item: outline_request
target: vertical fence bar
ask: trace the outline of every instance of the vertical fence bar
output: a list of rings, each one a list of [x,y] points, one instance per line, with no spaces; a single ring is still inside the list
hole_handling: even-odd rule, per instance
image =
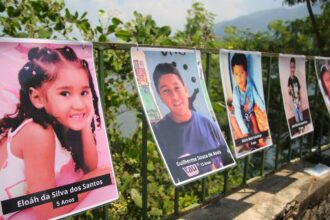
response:
[[[314,88],[314,97],[313,106],[315,107],[317,102],[315,101],[317,101],[318,91],[318,83],[317,78],[316,78],[314,86],[315,90]],[[312,148],[314,144],[314,137],[315,129],[312,133],[311,141],[310,152],[312,151]],[[316,115],[314,114],[316,113],[312,114],[315,121],[315,119]],[[314,112],[313,110],[312,113]]]
[[[105,111],[105,92],[104,73],[104,50],[103,48],[99,48],[97,49],[98,57],[98,74],[97,76],[98,84],[100,92],[100,96],[101,100],[100,100],[103,112]],[[103,210],[104,216],[102,217],[106,220],[110,219],[109,218],[109,205],[105,205],[103,206]],[[110,141],[110,136],[108,132],[107,133],[109,139]]]
[[[261,156],[260,167],[260,176],[263,176],[264,174],[264,168],[265,154],[265,150],[261,150],[260,152]]]
[[[98,74],[98,81],[100,92],[101,99],[101,103],[103,111],[105,110],[105,93],[104,72],[104,49],[102,48],[98,48]]]
[[[307,137],[307,143],[308,149],[308,153],[310,153],[312,148],[313,143],[310,141],[312,141],[313,133],[315,132],[311,132]],[[309,79],[308,81],[308,75],[313,73],[311,72],[313,72],[311,66],[312,66],[310,61],[308,60],[309,61],[308,64],[308,71],[307,78],[306,82],[308,83]],[[310,113],[313,120],[314,116],[314,115],[312,110],[310,106]],[[314,89],[314,99],[313,104],[315,104],[315,98],[316,90],[316,86]]]
[[[228,169],[226,169],[223,173],[224,181],[223,190],[223,194],[226,195],[227,195],[228,191],[228,187],[229,173],[229,169],[232,169],[230,168]],[[231,137],[230,139],[231,134],[229,122],[230,124],[229,120],[228,123],[226,127],[226,141],[228,145],[228,147],[230,147]],[[224,74],[222,73],[220,72],[220,74]]]
[[[224,181],[223,192],[225,196],[228,192],[228,183],[229,171],[227,168],[223,173],[224,179]],[[230,140],[231,142],[230,137],[230,127],[229,123],[230,123],[229,121],[227,126],[226,127],[228,136],[227,134],[226,136],[226,140],[229,147]]]
[[[202,189],[201,202],[204,203],[205,202],[206,188],[206,178],[202,178],[201,182],[202,184]]]
[[[148,219],[147,214],[147,208],[148,210],[147,203],[147,159],[147,142],[148,136],[147,138],[148,126],[146,116],[143,112],[142,127],[142,166],[141,170],[142,182],[142,214],[143,220],[144,220]]]
[[[303,145],[303,141],[304,137],[301,137],[300,139],[300,143],[299,156],[300,160],[302,157]]]
[[[266,109],[268,115],[269,104],[270,94],[271,85],[271,81],[270,77],[272,69],[272,57],[269,57],[269,62],[267,74],[267,90],[267,94],[266,101],[267,99],[266,105]],[[265,150],[263,150],[259,153],[261,153],[260,170],[260,176],[263,176],[264,174],[264,168],[265,154]]]
[[[248,156],[249,158],[248,154],[244,159],[244,169],[243,178],[243,182],[242,180],[243,185],[246,185],[247,179],[248,165],[249,161]]]
[[[225,170],[223,174],[224,175],[224,179],[223,194],[226,195],[227,195],[228,191],[228,170]]]
[[[206,53],[206,72],[205,81],[207,89],[209,88],[209,83],[210,67],[210,53]],[[203,203],[205,201],[206,191],[206,178],[202,178],[202,191],[201,202]]]
[[[309,82],[308,78],[310,73],[311,73],[311,67],[310,63],[308,59],[306,59],[307,65],[306,80],[306,86],[308,91],[309,85],[308,81]],[[300,142],[299,157],[301,159],[303,155],[303,147],[304,141],[306,136],[302,136],[304,137],[301,137]],[[309,134],[306,139],[307,139],[307,145],[308,143]],[[311,107],[309,107],[310,112],[311,111]],[[309,101],[309,97],[307,92],[308,99]]]
[[[276,131],[277,129],[276,145],[275,162],[275,170],[277,170],[279,165],[279,155],[281,146],[280,145],[281,128],[282,115],[283,115],[281,111],[279,111],[279,118],[278,125]],[[280,103],[282,102],[282,98],[280,95]]]
[[[321,144],[323,143],[321,143],[323,135],[323,131],[324,125],[323,121],[324,119],[324,115],[321,115],[320,117],[320,121],[322,122],[320,126],[320,133],[319,131],[320,137],[318,139],[318,149],[320,153],[321,151]]]
[[[179,188],[177,187],[175,187],[175,194],[174,209],[174,215],[177,216],[179,215]]]
[[[272,65],[272,57],[269,57],[269,66],[267,74],[267,98],[266,96],[267,100],[266,105],[267,113],[268,115],[269,104],[270,94],[271,82],[270,78],[272,67],[271,69]]]
[[[224,181],[223,192],[225,196],[228,192],[228,183],[229,171],[227,168],[223,173],[224,179]],[[229,134],[229,135],[226,135],[226,141],[229,147],[230,140],[231,142],[230,138],[230,129],[229,123],[231,122],[228,122],[228,125],[226,126],[227,132],[225,133]]]
[[[292,156],[292,143],[294,143],[296,145],[297,140],[292,141],[291,139],[291,142],[289,146],[287,160],[288,163],[290,163]]]
[[[205,79],[206,87],[209,88],[209,83],[210,67],[210,53],[206,53],[206,72]]]
[[[292,141],[289,146],[287,160],[288,163],[290,163],[292,156]],[[296,140],[293,140],[294,144],[296,144]]]

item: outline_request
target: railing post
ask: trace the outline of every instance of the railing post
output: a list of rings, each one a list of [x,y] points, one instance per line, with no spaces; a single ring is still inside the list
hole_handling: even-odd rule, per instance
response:
[[[206,188],[206,179],[204,178],[203,177],[201,181],[202,183],[202,192],[201,199],[201,203],[204,203],[205,202]]]
[[[205,79],[206,87],[209,88],[209,83],[210,67],[210,53],[206,53],[206,71],[205,76],[206,74]]]
[[[205,79],[205,83],[208,90],[209,87],[209,83],[210,67],[210,53],[206,53],[206,70],[205,75],[206,73]],[[206,179],[204,178],[202,178],[202,182],[201,180],[202,186],[201,203],[204,203],[205,202],[206,190]]]
[[[174,208],[174,215],[177,216],[179,215],[179,188],[177,187],[175,187],[175,193]]]
[[[97,76],[98,84],[100,92],[100,98],[101,106],[104,113],[105,110],[105,98],[104,75],[104,50],[103,48],[99,48],[97,49],[98,57],[98,72]],[[108,209],[110,205],[107,205],[107,204],[103,206],[103,210],[104,216],[102,217],[106,220],[110,219],[109,218],[109,209]],[[107,133],[109,139],[110,137],[110,136],[108,132]]]
[[[260,152],[261,154],[260,169],[260,176],[263,176],[264,174],[264,168],[265,154],[265,150],[261,150]]]
[[[281,111],[279,111],[279,115],[278,126],[276,130],[277,130],[276,145],[275,162],[275,170],[277,170],[279,165],[279,160],[278,162],[279,158],[280,146],[281,126],[282,115],[283,115]],[[282,101],[280,95],[280,102]]]
[[[271,82],[270,78],[271,72],[272,68],[271,70],[272,62],[272,57],[270,57],[269,60],[269,66],[267,74],[267,98],[266,96],[267,100],[266,105],[267,113],[268,115],[269,104],[270,90],[271,86]]]
[[[315,107],[317,102],[316,99],[317,101],[318,91],[318,81],[316,77],[314,88],[315,88],[314,91],[314,99],[313,106]],[[312,146],[310,146],[310,153],[312,150],[312,148],[314,144],[314,136],[315,130],[312,132],[311,143]],[[316,113],[312,114],[312,116],[314,119],[315,120],[316,115],[314,114]],[[312,113],[314,112],[313,110]]]
[[[266,108],[267,114],[268,116],[269,102],[270,96],[271,82],[270,77],[272,69],[272,57],[269,57],[269,62],[267,74],[267,95],[266,100],[267,100],[266,104]],[[260,171],[260,176],[263,176],[264,174],[264,165],[265,155],[265,151],[264,149],[260,152],[261,154]]]
[[[244,169],[243,178],[243,182],[242,180],[243,185],[246,185],[247,179],[248,166],[249,160],[249,155],[247,155],[244,159]]]
[[[98,51],[98,82],[100,93],[101,99],[101,103],[103,111],[105,110],[105,93],[104,70],[104,49],[102,48],[100,48],[96,51]]]
[[[291,142],[289,146],[287,160],[288,163],[290,163],[292,156],[292,142],[296,143],[296,140],[295,140],[291,141]]]
[[[147,160],[147,138],[148,125],[146,117],[144,113],[143,112],[142,131],[142,167],[141,171],[142,181],[142,214],[143,220],[144,220],[148,219],[147,212],[148,209],[147,204]]]
[[[228,170],[225,170],[223,176],[224,174],[224,181],[223,194],[226,195],[227,195],[228,191]]]

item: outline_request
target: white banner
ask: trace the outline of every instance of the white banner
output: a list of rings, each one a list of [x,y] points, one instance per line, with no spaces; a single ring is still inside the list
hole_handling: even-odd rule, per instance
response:
[[[199,50],[188,50],[164,48],[147,48],[135,47],[131,49],[131,57],[137,86],[142,103],[150,126],[159,150],[169,172],[172,180],[175,185],[181,185],[232,166],[236,164],[225,141],[215,116],[209,99],[204,80]]]
[[[0,134],[0,219],[38,219],[61,218],[104,204],[117,199],[118,195],[100,99],[94,66],[93,47],[91,43],[86,42],[22,39],[0,39],[0,65],[2,66],[0,88]]]
[[[330,58],[328,57],[315,57],[315,71],[317,78],[320,90],[324,101],[328,111],[330,114]]]
[[[279,54],[279,68],[280,82],[283,102],[288,126],[291,139],[299,137],[313,131],[313,126],[309,108],[308,95],[306,83],[305,62],[305,56],[290,55],[286,54]]]
[[[221,77],[225,98],[225,99],[232,138],[235,148],[235,155],[238,158],[251,154],[272,145],[272,141],[269,128],[262,83],[261,60],[261,52],[250,52],[227,50],[220,49],[220,63]]]

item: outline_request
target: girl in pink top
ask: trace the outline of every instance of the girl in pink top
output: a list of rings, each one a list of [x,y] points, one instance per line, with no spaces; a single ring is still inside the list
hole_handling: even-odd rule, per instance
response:
[[[71,47],[53,49],[45,48],[32,48],[28,54],[29,61],[23,66],[19,73],[20,93],[20,102],[15,113],[7,115],[0,120],[0,201],[53,188],[79,180],[87,179],[107,173],[105,169],[97,169],[98,159],[94,134],[95,127],[100,125],[100,120],[98,106],[98,100],[87,61],[78,58]],[[51,202],[33,207],[32,210],[38,219],[46,219],[66,213],[72,210],[78,204],[75,203],[54,209]],[[0,206],[0,218],[6,218],[14,214],[3,215]],[[78,195],[79,202],[88,193],[82,193]]]

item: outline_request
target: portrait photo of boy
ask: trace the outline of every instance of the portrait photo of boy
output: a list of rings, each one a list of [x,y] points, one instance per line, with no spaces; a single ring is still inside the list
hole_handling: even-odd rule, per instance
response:
[[[257,151],[271,145],[272,141],[271,141],[265,104],[263,94],[261,76],[260,54],[247,53],[239,51],[234,51],[220,50],[220,56],[221,74],[227,109],[234,145],[235,143],[235,152],[237,157],[241,157]]]
[[[194,51],[184,50],[174,51],[176,50],[144,49],[138,48],[138,50],[131,51],[133,62],[137,59],[145,61],[146,72],[148,72],[149,86],[150,92],[152,93],[159,110],[160,120],[156,121],[149,121],[157,144],[175,185],[183,184],[211,173],[218,171],[235,164],[233,158],[221,132],[220,128],[215,119],[214,113],[210,106],[209,100],[204,99],[209,96],[206,93],[201,71],[201,66]],[[138,84],[140,90],[145,89],[144,85]]]
[[[313,125],[311,119],[308,100],[306,81],[305,72],[305,56],[290,55],[280,54],[279,59],[279,70],[281,89],[284,107],[291,139],[299,137],[313,131]]]

